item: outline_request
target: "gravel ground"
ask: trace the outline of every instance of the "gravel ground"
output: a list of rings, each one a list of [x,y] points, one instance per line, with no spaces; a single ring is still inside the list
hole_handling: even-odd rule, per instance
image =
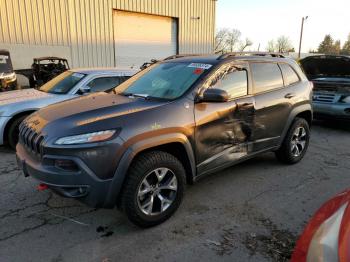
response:
[[[317,122],[312,128],[312,138],[308,153],[302,162],[293,166],[285,166],[277,162],[271,152],[203,179],[196,184],[187,188],[184,201],[177,213],[169,220],[158,227],[142,230],[129,223],[121,212],[114,210],[99,210],[88,208],[76,201],[59,197],[48,191],[40,192],[36,190],[37,183],[32,178],[24,178],[17,168],[14,154],[4,148],[0,148],[0,261],[104,261],[249,261],[287,261],[296,239],[308,220],[323,202],[350,186],[349,170],[350,166],[350,127],[345,127],[340,124],[332,125]]]

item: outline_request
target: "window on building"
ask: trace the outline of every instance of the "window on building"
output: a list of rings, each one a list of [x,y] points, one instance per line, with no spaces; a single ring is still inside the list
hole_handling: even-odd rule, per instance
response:
[[[284,79],[285,85],[286,86],[288,86],[296,83],[300,81],[300,79],[296,72],[294,70],[290,65],[286,64],[280,64],[280,67],[282,71]]]
[[[251,66],[253,78],[255,89],[255,93],[259,93],[268,91],[274,89],[278,88],[283,87],[283,80],[280,68],[279,68],[278,64],[274,63],[252,63]]]

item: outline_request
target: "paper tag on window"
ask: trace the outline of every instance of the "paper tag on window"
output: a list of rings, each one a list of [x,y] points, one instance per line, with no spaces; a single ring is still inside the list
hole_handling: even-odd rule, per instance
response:
[[[80,79],[81,78],[85,76],[84,74],[78,73],[73,73],[72,76]]]
[[[192,63],[187,66],[189,67],[203,69],[208,69],[212,67],[212,65],[210,64],[194,63]]]

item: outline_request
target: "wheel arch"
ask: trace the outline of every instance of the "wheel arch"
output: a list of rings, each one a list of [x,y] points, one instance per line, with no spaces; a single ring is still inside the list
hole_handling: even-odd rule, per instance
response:
[[[313,118],[313,112],[311,104],[304,104],[294,108],[291,112],[289,116],[285,127],[281,136],[280,142],[279,144],[280,146],[283,142],[287,133],[293,122],[297,117],[303,118],[308,122],[309,126],[311,126]]]
[[[105,207],[112,207],[120,198],[120,194],[130,166],[137,158],[141,154],[152,151],[163,151],[173,155],[183,164],[186,172],[186,177],[187,183],[192,184],[196,175],[196,166],[194,153],[190,142],[184,134],[168,134],[157,137],[146,139],[132,145],[125,151],[119,162],[119,164],[112,179],[110,188],[106,198]]]
[[[4,143],[7,143],[8,141],[8,133],[11,126],[14,121],[21,117],[26,116],[24,115],[29,115],[38,110],[34,109],[30,109],[32,110],[21,111],[23,112],[18,112],[12,116],[8,122],[6,123],[3,134],[3,139]]]

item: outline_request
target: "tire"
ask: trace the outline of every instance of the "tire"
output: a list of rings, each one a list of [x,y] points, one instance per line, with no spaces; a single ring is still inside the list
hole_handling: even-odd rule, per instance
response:
[[[283,163],[288,164],[295,164],[299,162],[304,156],[307,150],[309,144],[310,136],[310,130],[308,122],[302,118],[296,118],[293,122],[287,133],[281,146],[275,153],[277,159]],[[299,136],[296,135],[299,134]]]
[[[173,215],[181,204],[184,192],[186,181],[184,168],[180,161],[172,155],[168,153],[160,151],[154,151],[140,155],[132,164],[129,170],[127,179],[124,184],[121,199],[121,208],[126,214],[129,220],[136,225],[145,228],[155,226],[163,222]],[[162,175],[163,179],[159,179]]]
[[[26,116],[22,116],[14,120],[11,124],[9,128],[8,135],[8,143],[11,149],[16,150],[16,146],[18,142],[19,130],[19,126],[22,122],[28,115],[24,115]]]

